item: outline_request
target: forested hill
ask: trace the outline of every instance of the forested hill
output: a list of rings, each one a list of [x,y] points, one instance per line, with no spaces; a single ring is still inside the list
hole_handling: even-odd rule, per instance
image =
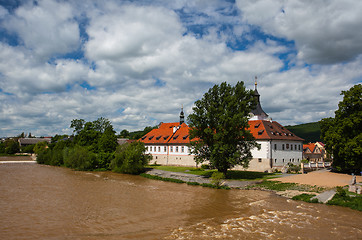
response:
[[[305,139],[304,143],[321,141],[320,136],[320,126],[318,122],[311,122],[313,123],[309,123],[291,126],[285,126],[287,129],[299,137]]]

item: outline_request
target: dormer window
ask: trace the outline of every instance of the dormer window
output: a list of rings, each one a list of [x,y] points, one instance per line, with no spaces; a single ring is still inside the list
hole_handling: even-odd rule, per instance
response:
[[[142,139],[143,140],[148,136],[143,136]]]
[[[260,125],[260,123],[259,123],[255,125],[254,128],[258,128]]]
[[[188,138],[187,137],[190,135],[185,135],[183,138],[184,140]]]
[[[169,136],[170,135],[168,135],[163,137],[165,141]]]
[[[260,130],[259,132],[258,130],[258,135],[262,135],[264,131],[265,130]]]
[[[154,136],[150,136],[149,139],[150,140],[152,140]]]
[[[173,137],[174,140],[178,138],[179,135],[177,135]]]
[[[159,135],[161,136],[156,137],[156,140],[158,140],[163,136]]]

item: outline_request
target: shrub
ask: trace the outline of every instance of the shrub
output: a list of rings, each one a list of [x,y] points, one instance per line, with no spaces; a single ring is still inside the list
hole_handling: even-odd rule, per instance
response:
[[[33,145],[28,145],[21,148],[21,151],[25,153],[34,153],[34,150],[35,144],[31,144]]]
[[[38,153],[37,156],[36,160],[38,164],[45,164],[49,165],[51,157],[51,150],[49,149],[50,150],[45,150]]]
[[[145,145],[141,142],[137,141],[130,144],[124,144],[118,147],[117,148],[114,159],[112,159],[111,165],[111,169],[116,172],[126,173],[131,174],[138,174],[144,170],[144,166],[147,165],[151,158],[150,154],[145,154]]]
[[[291,163],[288,163],[288,168],[287,172],[290,173],[294,173],[292,172],[297,173],[301,170],[301,169],[300,165],[295,165]]]
[[[210,166],[207,164],[203,164],[200,166],[202,167],[200,168],[205,170],[206,169],[210,169]]]
[[[19,146],[18,142],[17,142],[13,140],[12,141],[8,141],[6,144],[5,153],[8,154],[14,154],[18,152],[19,152]]]
[[[67,167],[72,168],[78,170],[90,170],[94,168],[94,165],[96,161],[96,155],[92,152],[90,152],[87,148],[76,145],[74,148],[65,150],[64,153],[64,165]]]
[[[214,172],[211,176],[211,183],[218,187],[221,186],[222,182],[222,179],[226,178],[225,177],[225,175],[221,172]]]
[[[114,153],[112,152],[102,152],[104,151],[97,153],[96,165],[95,167],[99,169],[103,169],[108,170],[110,169],[111,160],[112,161],[114,157]]]
[[[47,147],[47,143],[44,141],[40,142],[36,143],[37,144],[33,147],[35,148],[33,149],[36,154],[40,154],[41,152],[45,151]]]

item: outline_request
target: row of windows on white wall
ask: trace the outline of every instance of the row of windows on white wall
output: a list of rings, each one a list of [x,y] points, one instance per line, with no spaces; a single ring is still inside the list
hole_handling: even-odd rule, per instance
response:
[[[280,150],[285,150],[285,149],[289,150],[290,147],[290,150],[293,150],[293,146],[294,146],[294,150],[297,150],[297,147],[300,152],[301,148],[301,145],[297,144],[282,144],[282,149]],[[277,144],[274,144],[274,150],[278,150],[278,148]]]
[[[151,147],[153,146],[146,146],[146,151],[155,152],[161,152],[161,148],[160,146],[156,147],[158,146]],[[185,152],[185,148],[184,146],[178,147],[180,146],[175,146],[175,148],[172,147],[174,146],[170,146],[170,152],[173,152],[175,149],[175,152],[179,152],[179,149],[181,153]],[[167,152],[167,146],[164,146],[163,152]]]

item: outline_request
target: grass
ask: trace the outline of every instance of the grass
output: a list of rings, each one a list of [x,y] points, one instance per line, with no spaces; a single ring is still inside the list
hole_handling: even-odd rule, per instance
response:
[[[293,183],[284,183],[277,181],[271,181],[263,180],[261,183],[253,185],[246,187],[246,189],[267,189],[275,191],[279,191],[294,190],[309,192],[318,192],[318,193],[322,192],[326,190],[326,188],[315,186],[306,185]]]
[[[182,180],[170,178],[167,178],[153,175],[142,173],[141,172],[140,176],[151,179],[164,181],[167,182],[182,183],[186,183],[189,185],[206,187],[218,189],[223,189],[227,190],[231,189],[230,187],[226,186],[217,186],[213,184],[205,183],[199,184],[201,183],[193,182],[186,182]]]
[[[334,205],[346,207],[350,208],[355,210],[362,211],[362,197],[361,195],[357,195],[354,193],[349,192],[346,190],[342,188],[337,188],[337,192],[333,198],[329,201],[326,203],[329,205]]]
[[[247,171],[229,170],[226,175],[226,179],[241,180],[256,180],[272,178],[277,176],[277,174],[273,173],[255,172],[251,171]],[[211,177],[212,174],[218,170],[205,170],[200,168],[190,167],[168,166],[149,166],[153,168],[166,171],[177,172],[187,173],[191,174],[200,175],[207,177]]]
[[[317,196],[314,194],[306,194],[305,193],[292,197],[293,200],[300,200],[305,202],[314,203],[318,203],[318,199],[315,199],[311,200],[312,197]]]

